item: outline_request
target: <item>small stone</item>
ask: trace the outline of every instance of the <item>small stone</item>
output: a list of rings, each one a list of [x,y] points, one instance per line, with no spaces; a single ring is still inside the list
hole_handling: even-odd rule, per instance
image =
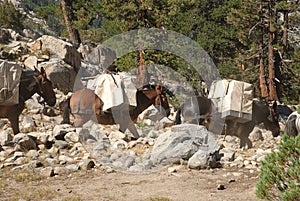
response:
[[[79,164],[81,170],[90,170],[95,167],[95,162],[94,161],[90,159],[87,159],[85,160],[80,163]]]
[[[225,190],[226,189],[224,185],[220,184],[217,186],[217,190]]]
[[[54,174],[54,169],[51,167],[44,167],[46,168],[42,168],[41,171],[40,171],[43,176],[48,177],[52,177],[56,174]]]
[[[68,173],[69,171],[70,170],[65,167],[61,167],[57,166],[59,167],[54,167],[54,175],[63,175]]]

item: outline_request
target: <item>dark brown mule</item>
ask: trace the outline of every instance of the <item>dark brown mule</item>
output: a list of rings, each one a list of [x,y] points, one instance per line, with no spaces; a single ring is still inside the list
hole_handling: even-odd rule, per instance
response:
[[[14,133],[15,134],[19,133],[19,116],[22,112],[25,106],[25,101],[32,97],[36,92],[40,95],[49,106],[54,106],[56,102],[56,98],[55,94],[53,90],[52,83],[47,79],[46,74],[43,68],[41,68],[41,72],[36,69],[33,71],[22,71],[20,83],[19,88],[19,104],[7,106],[3,105],[0,105],[0,118],[7,118],[11,123],[12,128]]]
[[[182,105],[178,108],[175,119],[176,124],[181,124],[181,114],[183,117],[185,122],[187,123],[198,124],[208,126],[210,120],[210,116],[212,112],[213,108],[213,104],[211,100],[202,96],[191,96],[193,97],[188,97]]]
[[[139,135],[134,124],[136,121],[139,114],[140,114],[152,104],[160,107],[160,111],[166,116],[170,115],[170,110],[168,102],[164,88],[160,85],[148,85],[137,91],[136,98],[137,106],[128,108],[128,106],[118,106],[103,112],[102,109],[103,103],[98,96],[95,95],[93,91],[87,89],[83,89],[83,91],[89,91],[90,92],[84,92],[90,95],[88,96],[79,95],[83,93],[83,92],[79,91],[74,92],[68,100],[68,104],[65,105],[63,113],[63,119],[62,123],[70,123],[69,114],[71,113],[75,116],[74,126],[79,127],[89,120],[95,120],[96,117],[98,124],[108,125],[119,124],[120,126],[120,131],[125,132],[127,128],[135,136],[133,137],[138,139]],[[80,105],[80,108],[77,106]]]
[[[184,119],[190,119],[195,120],[191,123],[198,123],[202,125],[206,123],[208,129],[214,132],[216,127],[220,127],[219,123],[224,123],[224,125],[220,125],[223,127],[222,134],[239,136],[240,140],[240,146],[242,147],[247,144],[249,149],[252,145],[252,144],[248,137],[250,133],[256,125],[263,123],[266,129],[271,131],[274,137],[278,136],[280,132],[280,129],[278,121],[278,115],[275,111],[276,107],[276,101],[271,107],[264,101],[253,101],[252,120],[245,123],[239,123],[233,120],[228,120],[222,121],[220,113],[215,112],[216,110],[211,100],[205,97],[199,97],[186,101],[180,108],[177,112],[176,117],[176,122],[177,124],[181,123],[181,114]]]

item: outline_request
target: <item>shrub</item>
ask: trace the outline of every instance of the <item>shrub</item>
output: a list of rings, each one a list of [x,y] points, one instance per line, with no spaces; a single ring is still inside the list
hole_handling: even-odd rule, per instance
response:
[[[17,10],[16,10],[14,6],[10,1],[8,3],[8,0],[3,0],[5,1],[0,1],[0,27],[5,28],[9,28],[17,30],[23,29],[23,25],[22,22],[24,18],[24,16]]]
[[[300,134],[295,137],[289,137],[285,134],[277,150],[266,156],[262,163],[259,176],[259,180],[257,184],[256,195],[260,198],[270,200],[274,200],[295,201],[300,199],[300,138]]]

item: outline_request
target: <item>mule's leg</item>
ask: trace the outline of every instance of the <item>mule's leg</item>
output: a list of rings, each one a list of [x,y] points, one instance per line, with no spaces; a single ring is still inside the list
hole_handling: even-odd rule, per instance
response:
[[[116,123],[120,125],[120,131],[124,133],[128,127],[129,130],[133,135],[135,139],[138,139],[140,137],[134,124],[130,116],[130,114],[128,108],[125,107],[127,106],[120,106],[122,107],[117,107],[112,109],[112,111],[113,117]]]
[[[70,124],[70,116],[69,118],[70,114],[70,108],[69,103],[70,105],[70,98],[68,98],[66,102],[62,103],[63,105],[62,104],[63,110],[63,119],[61,123],[62,124]]]
[[[249,138],[249,135],[253,129],[253,127],[249,125],[246,124],[248,123],[243,123],[245,124],[240,124],[236,127],[238,127],[237,131],[237,135],[240,139],[240,148],[245,147],[247,144],[248,148],[248,149],[253,147],[252,143]]]
[[[82,114],[84,115],[78,114],[74,114],[75,119],[74,120],[74,127],[82,127],[87,121],[92,120],[92,115],[88,115]]]
[[[11,116],[9,116],[8,119],[11,123],[11,126],[13,130],[13,132],[15,135],[19,133],[20,132],[19,129],[19,114]]]
[[[176,113],[175,119],[175,123],[177,124],[181,124],[182,123],[181,120],[181,107],[179,107]]]

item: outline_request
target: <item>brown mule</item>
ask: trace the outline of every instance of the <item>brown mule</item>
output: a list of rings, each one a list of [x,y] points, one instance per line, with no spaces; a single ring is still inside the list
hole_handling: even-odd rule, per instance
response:
[[[136,98],[137,106],[133,107],[129,107],[125,105],[118,106],[112,108],[107,111],[102,111],[103,102],[94,92],[88,89],[84,89],[79,91],[74,92],[68,100],[68,104],[65,105],[63,111],[63,119],[62,123],[70,123],[69,114],[71,113],[75,116],[74,127],[80,127],[89,120],[94,120],[100,124],[107,125],[120,124],[120,131],[125,132],[127,128],[134,136],[134,138],[139,138],[139,135],[134,124],[136,121],[139,114],[140,114],[152,104],[159,107],[159,110],[166,116],[170,115],[170,110],[167,98],[164,87],[157,84],[156,86],[148,85],[137,91]]]
[[[46,74],[43,68],[41,68],[41,72],[36,69],[33,71],[22,71],[21,78],[19,88],[19,104],[11,105],[8,106],[4,105],[0,105],[0,118],[7,118],[11,123],[12,128],[14,133],[15,134],[19,133],[19,116],[22,112],[25,106],[25,101],[32,97],[36,92],[40,95],[49,106],[54,106],[56,102],[56,97],[52,85],[51,81],[47,79]]]

